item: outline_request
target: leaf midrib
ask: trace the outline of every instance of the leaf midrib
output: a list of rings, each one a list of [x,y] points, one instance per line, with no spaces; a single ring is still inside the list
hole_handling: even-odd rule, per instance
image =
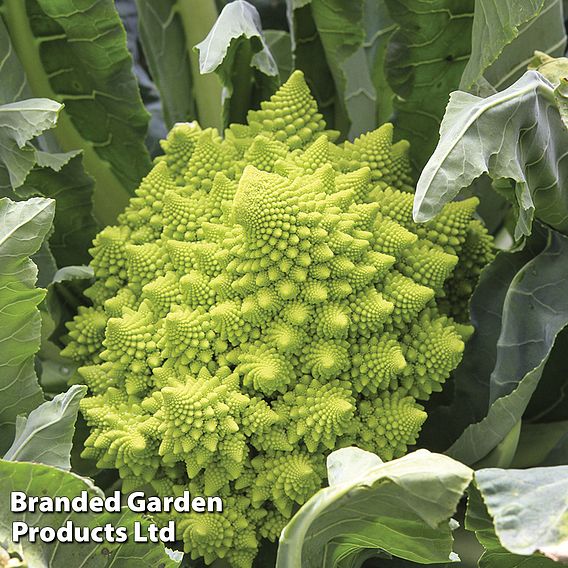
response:
[[[80,147],[83,151],[83,160],[86,170],[95,178],[96,184],[94,195],[94,214],[102,224],[112,224],[125,207],[131,195],[112,171],[109,163],[99,157],[91,141],[84,138],[75,127],[69,115],[65,111],[60,114],[57,126],[53,132],[59,144],[64,151],[76,150]],[[39,47],[40,43],[31,30],[24,0],[5,0],[0,9],[8,29],[13,47],[25,71],[28,82],[34,95],[49,98],[63,104],[65,100],[52,89],[40,58]]]

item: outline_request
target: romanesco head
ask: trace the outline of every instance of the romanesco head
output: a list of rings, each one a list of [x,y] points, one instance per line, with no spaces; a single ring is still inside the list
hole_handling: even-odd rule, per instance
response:
[[[294,511],[324,483],[326,453],[353,443],[388,460],[403,455],[416,440],[426,415],[420,403],[439,390],[459,363],[467,334],[467,301],[482,267],[491,259],[491,239],[474,215],[476,198],[447,205],[438,219],[420,226],[413,223],[411,181],[406,142],[392,143],[393,127],[388,123],[352,142],[335,145],[299,70],[295,72],[273,97],[248,115],[248,125],[231,125],[223,138],[213,129],[202,130],[197,123],[176,125],[162,144],[164,151],[114,226],[105,228],[95,239],[91,253],[96,282],[86,293],[93,305],[82,308],[69,326],[69,342],[63,353],[80,364],[79,374],[91,391],[81,408],[91,431],[83,455],[97,460],[99,467],[118,469],[125,491],[150,487],[160,496],[183,492],[225,496],[225,511],[208,516],[176,515],[178,535],[190,557],[225,558],[235,568],[250,568],[262,538],[274,540]]]

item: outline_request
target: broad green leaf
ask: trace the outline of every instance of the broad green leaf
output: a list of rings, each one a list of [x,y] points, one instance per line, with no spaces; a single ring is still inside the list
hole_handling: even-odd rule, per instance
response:
[[[12,188],[17,188],[23,184],[27,176],[38,160],[38,152],[29,142],[46,130],[53,128],[57,121],[58,115],[62,108],[61,104],[48,99],[30,99],[25,101],[10,103],[0,106],[0,167],[6,170]]]
[[[142,568],[169,568],[179,565],[167,557],[163,545],[152,543],[135,543],[132,538],[134,521],[139,521],[146,528],[148,521],[124,508],[121,513],[44,513],[38,512],[12,513],[6,505],[0,518],[0,540],[9,551],[18,553],[28,566],[35,568],[100,568],[136,566]],[[89,497],[104,496],[101,490],[94,486],[89,480],[50,466],[39,464],[11,462],[1,460],[0,465],[0,501],[5,504],[10,503],[10,492],[15,491],[25,491],[27,495],[36,496],[47,495],[51,497],[64,496],[72,498],[78,496],[81,491],[87,491]],[[76,527],[90,527],[103,526],[108,523],[114,526],[124,526],[128,528],[129,540],[123,543],[95,542],[69,543],[62,545],[56,542],[50,543],[35,542],[31,544],[25,537],[19,544],[11,541],[12,523],[17,521],[23,521],[30,526],[58,528],[70,520]]]
[[[376,106],[376,115],[375,124],[369,125],[370,130],[376,125],[380,125],[392,119],[394,94],[387,80],[385,65],[387,50],[390,39],[397,28],[397,24],[391,18],[384,1],[365,0],[363,16],[366,35],[364,46],[373,85],[375,90]]]
[[[528,64],[528,68],[536,70],[547,79],[556,87],[555,90],[556,101],[560,114],[565,126],[568,128],[568,93],[567,89],[568,81],[568,57],[560,57],[556,58],[539,51],[535,51],[534,56]]]
[[[514,180],[514,189],[505,194],[517,210],[517,219],[514,233],[517,240],[530,234],[533,216],[562,232],[568,231],[568,197],[565,185],[568,178],[568,131],[563,124],[555,102],[554,86],[536,71],[528,71],[515,84],[503,91],[487,98],[482,98],[459,91],[452,94],[441,128],[440,142],[424,169],[418,181],[414,206],[414,219],[421,223],[432,218],[464,188],[486,172],[495,181],[506,177]]]
[[[225,6],[206,38],[194,47],[199,53],[199,69],[202,74],[217,73],[223,86],[223,111],[225,125],[235,122],[244,123],[249,109],[258,107],[260,102],[270,97],[279,85],[279,70],[263,36],[260,18],[256,9],[253,5],[243,0],[236,0]]]
[[[504,439],[520,420],[542,376],[543,370],[559,333],[568,323],[568,299],[564,284],[568,278],[568,238],[550,230],[547,246],[543,251],[523,266],[512,279],[503,302],[500,330],[496,353],[495,366],[491,374],[489,406],[487,415],[483,420],[467,427],[461,436],[448,450],[448,455],[470,465],[483,458]],[[558,377],[561,382],[565,377]]]
[[[50,249],[59,266],[75,265],[89,262],[90,258],[88,251],[96,234],[98,226],[92,216],[93,196],[93,180],[85,173],[81,156],[71,158],[59,171],[44,167],[35,167],[28,175],[22,187],[17,190],[17,195],[21,197],[36,195],[56,199],[56,209],[53,234],[49,238]]]
[[[29,412],[44,400],[34,369],[34,356],[40,346],[40,313],[37,307],[45,295],[45,290],[34,288],[38,270],[29,257],[38,251],[50,229],[54,217],[55,203],[52,199],[33,198],[24,202],[15,202],[3,197],[0,201],[0,312],[2,316],[0,330],[0,396],[2,403],[0,407],[0,453],[4,453],[12,441],[17,415]]]
[[[264,31],[264,37],[269,49],[273,56],[278,68],[280,82],[284,83],[288,78],[294,69],[290,34],[286,31],[269,29]]]
[[[93,180],[85,173],[78,150],[62,153],[49,130],[43,130],[40,137],[34,141],[39,150],[27,142],[21,152],[15,152],[15,157],[23,157],[24,161],[22,174],[15,184],[0,158],[0,195],[16,200],[36,196],[56,198],[56,215],[49,245],[45,243],[42,248],[42,262],[55,264],[52,253],[60,265],[84,263],[89,260],[88,249],[96,231],[96,225],[92,215]],[[42,100],[19,100],[28,95],[30,91],[23,69],[16,55],[3,22],[0,17],[0,74],[7,79],[0,82],[0,100],[12,104],[10,113],[15,115],[18,108],[22,110],[21,133],[26,131],[25,117],[29,114],[34,128],[38,112],[45,108],[47,128],[52,128],[60,117],[59,110],[63,107],[54,101]],[[10,130],[0,129],[4,137],[10,137]],[[40,281],[44,275],[44,266],[40,263]],[[30,157],[34,157],[31,170]],[[48,111],[57,107],[57,112]]]
[[[337,93],[330,67],[326,59],[326,54],[312,12],[310,0],[286,0],[290,30],[294,67],[303,71],[308,85],[318,104],[318,109],[322,113],[329,128],[333,128],[347,132],[349,125]]]
[[[568,324],[568,297],[564,292],[563,285],[568,277],[568,238],[551,230],[546,248],[534,259],[528,262],[512,281],[504,301],[501,332],[497,344],[497,358],[496,365],[491,377],[490,403],[511,393],[517,385],[520,377],[533,370],[543,360],[547,360],[557,335]]]
[[[40,375],[40,381],[43,391],[47,394],[56,394],[65,391],[75,371],[79,365],[75,362],[61,356],[60,352],[63,345],[61,338],[68,333],[65,323],[71,320],[77,313],[78,306],[83,305],[85,300],[83,293],[86,288],[92,284],[93,274],[92,268],[85,266],[67,266],[57,271],[47,285],[48,290],[46,299],[42,305],[42,335],[41,346],[38,356],[41,370]]]
[[[524,423],[522,426],[520,440],[514,460],[510,467],[519,468],[523,468],[534,467],[542,465],[568,465],[568,443],[565,447],[564,452],[561,451],[563,447],[568,441],[568,421],[560,421],[562,422],[542,423]]]
[[[184,0],[136,0],[138,11],[140,38],[152,77],[160,93],[166,125],[170,128],[177,122],[184,122],[198,119],[203,127],[222,127],[221,85],[218,77],[212,74],[200,75],[197,54],[193,52],[193,47],[205,37],[216,21],[217,11],[214,0],[201,0],[197,2],[188,2]]]
[[[113,222],[151,165],[144,143],[148,117],[142,104],[132,69],[132,61],[126,47],[125,33],[112,0],[27,0],[0,0],[0,12],[14,49],[25,72],[33,96],[46,97],[66,105],[54,133],[63,152],[82,149],[85,168],[96,181],[95,212],[98,219],[105,224]]]
[[[309,0],[305,1],[289,0],[288,5],[292,32],[294,36],[293,46],[296,57],[296,67],[304,70],[310,86],[323,79],[324,83],[323,88],[329,85],[329,79],[325,75],[330,74],[333,81],[333,101],[323,99],[324,106],[334,104],[334,122],[329,124],[351,139],[376,127],[376,95],[366,51],[365,43],[367,36],[365,16],[377,16],[375,11],[365,9],[365,0],[359,0],[347,3],[340,0]],[[328,68],[317,69],[324,62],[317,57],[321,49]],[[310,28],[315,33],[317,37],[310,37]],[[381,25],[377,18],[376,23],[379,29]],[[313,61],[308,61],[309,57],[314,57]],[[312,51],[312,46],[316,48],[317,52]]]
[[[18,100],[22,100],[32,98],[32,94],[22,67],[14,50],[8,33],[2,19],[0,17],[0,74],[2,77],[2,81],[0,85],[0,104],[10,103]]]
[[[142,100],[146,109],[151,114],[145,142],[151,156],[154,157],[162,153],[159,142],[167,136],[168,129],[165,124],[161,102],[159,93],[148,72],[145,56],[142,51],[140,39],[138,9],[134,0],[115,0],[115,6],[125,28],[127,39],[127,46],[133,60],[133,70],[137,80]]]
[[[566,43],[562,14],[562,0],[476,0],[472,36],[472,52],[460,82],[460,90],[475,90],[486,81],[496,90],[500,90],[512,84],[525,70],[536,49],[555,56],[563,55]]]
[[[553,466],[560,465],[568,465],[568,432],[565,432],[563,436],[559,439],[543,461],[541,465]]]
[[[434,150],[440,125],[450,92],[457,88],[471,51],[471,32],[474,4],[474,0],[434,0],[427,2],[420,0],[385,0],[391,16],[400,27],[390,38],[386,63],[387,77],[391,87],[397,96],[394,103],[398,136],[411,142],[411,157],[417,169],[422,168]]]
[[[520,470],[484,469],[475,472],[475,482],[494,524],[496,533],[503,547],[516,554],[529,555],[539,552],[557,561],[568,561],[568,479],[568,466],[559,466]]]
[[[365,17],[371,15],[370,11],[365,11],[365,0],[356,0],[347,4],[339,0],[311,0],[311,7],[314,20],[325,51],[327,61],[337,89],[339,106],[345,114],[349,125],[346,133],[351,140],[375,127],[376,103],[376,94],[367,58],[365,44],[367,33]],[[377,18],[377,27],[382,26]]]
[[[552,568],[559,567],[556,563],[542,556],[523,556],[512,553],[502,546],[496,534],[492,519],[488,513],[486,506],[478,490],[472,485],[468,490],[468,500],[465,525],[468,530],[474,531],[477,538],[485,550],[479,561],[479,568]]]
[[[87,389],[84,385],[74,385],[66,392],[58,395],[31,411],[27,418],[17,417],[15,440],[4,456],[5,461],[22,461],[40,463],[66,470],[70,470],[70,455],[80,401],[86,393]]]
[[[568,382],[559,380],[560,377],[568,377],[568,360],[565,353],[568,348],[568,327],[561,331],[556,339],[554,348],[544,368],[542,377],[522,419],[534,423],[559,422],[568,420]]]
[[[468,425],[481,421],[486,416],[489,407],[491,374],[495,366],[497,355],[497,344],[502,325],[503,307],[512,281],[525,266],[544,249],[546,242],[545,232],[539,229],[534,232],[528,240],[523,250],[514,253],[499,251],[494,261],[484,269],[470,302],[471,321],[475,323],[475,332],[466,344],[463,359],[447,386],[447,392],[452,394],[451,403],[431,410],[420,437],[421,444],[437,451],[445,451],[460,435]]]
[[[381,463],[377,457],[357,448],[344,448],[328,455],[331,485],[315,494],[298,512],[281,533],[276,568],[325,568],[335,566],[360,566],[362,559],[383,553],[420,563],[448,562],[452,548],[450,520],[462,495],[472,478],[472,470],[448,457],[421,450],[387,463]],[[356,463],[360,471],[353,475]]]

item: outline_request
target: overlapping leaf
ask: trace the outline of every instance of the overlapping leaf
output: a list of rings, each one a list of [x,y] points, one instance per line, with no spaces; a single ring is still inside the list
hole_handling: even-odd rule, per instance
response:
[[[377,99],[371,71],[373,64],[377,60],[376,79],[380,83],[382,75],[382,66],[384,51],[381,34],[390,31],[392,24],[381,1],[367,7],[363,0],[346,3],[339,0],[287,0],[292,32],[292,43],[296,67],[303,70],[329,125],[352,138],[375,127]]]
[[[95,234],[97,227],[92,214],[93,180],[85,173],[79,151],[61,153],[49,129],[55,127],[63,105],[47,99],[28,99],[30,89],[23,69],[14,50],[3,22],[0,17],[0,73],[3,79],[0,83],[0,100],[8,105],[0,107],[0,116],[11,115],[11,120],[16,122],[16,129],[0,128],[0,143],[3,148],[9,148],[12,160],[5,164],[0,157],[0,194],[17,200],[33,196],[56,198],[56,212],[53,231],[49,245],[45,243],[42,249],[43,259],[53,263],[52,252],[60,266],[88,262],[87,250]],[[13,137],[16,131],[27,139],[22,147]],[[9,164],[16,161],[16,169],[11,169]],[[43,120],[38,120],[38,113],[44,113]],[[40,278],[43,272],[40,265]]]
[[[338,566],[360,566],[362,559],[384,553],[419,563],[447,562],[453,547],[449,520],[474,473],[467,467],[445,456],[420,450],[388,463],[382,463],[377,456],[356,448],[347,448],[333,452],[328,458],[328,474],[330,487],[321,490],[304,505],[282,532],[278,553],[277,568],[316,568]]]
[[[522,251],[514,253],[500,252],[495,259],[482,273],[478,284],[470,302],[471,319],[476,328],[475,333],[467,343],[462,362],[455,372],[447,388],[453,395],[451,404],[432,409],[421,433],[421,442],[436,451],[445,451],[460,435],[468,425],[480,421],[487,415],[490,399],[490,383],[497,356],[497,344],[502,325],[503,306],[513,280],[526,265],[530,261],[542,251],[546,244],[546,235],[542,229],[533,234]]]
[[[92,215],[93,180],[85,173],[80,155],[73,158],[58,171],[48,168],[35,167],[28,176],[24,184],[16,193],[20,197],[39,195],[54,199],[56,203],[56,210],[54,224],[54,230],[49,240],[50,247],[59,267],[78,264],[89,263],[90,257],[88,252],[98,228],[97,224]]]
[[[1,178],[7,182],[8,187],[17,188],[23,184],[30,171],[40,159],[40,153],[29,143],[32,139],[55,126],[62,105],[49,99],[30,99],[25,101],[9,103],[0,106],[0,162]],[[57,163],[50,162],[45,165],[61,168],[65,161]],[[45,153],[41,157],[45,161]],[[66,156],[68,161],[71,156]]]
[[[329,1],[311,0],[311,8],[313,16],[337,90],[339,104],[346,116],[348,123],[347,135],[351,139],[375,127],[376,94],[370,71],[365,44],[368,35],[366,18],[373,18],[378,33],[384,24],[388,28],[392,23],[386,16],[385,11],[375,11],[365,9],[366,2],[359,0],[347,4],[338,0]]]
[[[217,13],[213,2],[186,2],[182,0],[164,0],[157,2],[150,0],[136,0],[139,22],[140,38],[152,76],[160,93],[166,125],[169,129],[174,123],[193,120],[197,118],[203,127],[221,127],[221,85],[217,76],[199,74],[198,56],[193,51],[194,45],[203,40],[210,28],[214,25]]]
[[[536,71],[528,71],[523,77],[506,90],[486,98],[482,98],[459,91],[452,94],[441,128],[440,142],[424,169],[418,182],[414,207],[414,218],[421,223],[435,216],[445,204],[485,172],[494,180],[511,178],[515,187],[505,194],[517,209],[515,239],[530,235],[533,216],[562,232],[568,231],[568,132],[563,123],[555,101],[555,90],[552,84]]]
[[[134,0],[115,0],[115,7],[124,25],[127,36],[127,46],[133,60],[133,68],[138,84],[142,100],[150,116],[146,138],[146,145],[152,157],[162,153],[159,142],[166,137],[168,129],[166,127],[163,115],[162,104],[159,93],[147,70],[145,56],[142,51],[140,39],[138,9]]]
[[[54,215],[55,205],[53,200],[38,198],[16,203],[3,197],[0,201],[0,309],[2,324],[0,328],[0,395],[2,402],[0,409],[0,453],[4,452],[11,443],[18,415],[27,413],[41,403],[43,398],[34,369],[34,356],[39,348],[41,318],[37,307],[45,295],[45,290],[35,288],[37,269],[29,257],[37,252],[50,229]]]
[[[15,552],[30,566],[37,568],[51,568],[63,566],[87,568],[102,568],[112,566],[137,566],[141,568],[171,568],[178,565],[167,556],[163,546],[155,543],[141,543],[132,541],[133,523],[138,520],[145,528],[149,522],[124,508],[121,513],[55,513],[45,514],[40,512],[12,513],[6,506],[0,518],[0,542],[7,544],[9,552]],[[38,464],[11,462],[0,460],[0,500],[4,503],[9,503],[11,491],[24,491],[29,495],[39,495],[75,497],[82,491],[87,491],[89,497],[97,496],[104,497],[102,491],[94,486],[89,480],[53,467]],[[35,542],[31,543],[25,538],[17,544],[12,542],[12,522],[23,521],[31,526],[58,528],[68,521],[79,527],[99,527],[109,523],[114,526],[126,526],[130,537],[125,543],[95,542],[67,543],[63,545],[57,541],[50,543]]]
[[[522,470],[484,469],[476,472],[475,477],[476,485],[491,517],[498,537],[503,547],[512,553],[526,556],[541,553],[556,561],[568,562],[568,502],[565,497],[568,493],[568,466],[537,468]]]
[[[267,100],[279,85],[279,71],[276,63],[263,36],[260,18],[256,9],[253,5],[243,0],[237,0],[226,5],[206,38],[195,47],[199,54],[199,68],[202,75],[215,72],[219,77],[223,86],[223,112],[225,125],[235,122],[245,123],[248,109],[258,107],[261,100]]]
[[[31,411],[27,417],[17,416],[15,440],[4,456],[5,461],[24,461],[44,464],[67,470],[71,468],[70,457],[72,443],[80,401],[87,392],[86,386],[80,385],[74,385],[66,392],[58,395]]]
[[[479,561],[478,568],[559,568],[555,562],[542,556],[526,556],[514,554],[504,547],[496,534],[492,519],[488,513],[480,492],[472,485],[468,491],[468,501],[466,521],[465,525],[467,529],[474,532],[480,544],[484,547],[484,551]]]
[[[392,120],[394,94],[388,82],[385,66],[389,42],[398,25],[392,19],[384,1],[377,2],[368,0],[364,4],[363,16],[366,33],[364,47],[372,81],[375,91],[376,105],[375,122],[367,125],[367,129],[372,129],[375,125],[379,125]]]
[[[450,92],[457,88],[471,50],[471,32],[474,4],[474,0],[435,0],[427,3],[422,0],[385,0],[393,19],[399,26],[390,41],[386,64],[388,80],[397,97],[395,101],[397,133],[399,137],[410,140],[412,158],[418,170],[424,165],[434,150],[437,141],[439,127]]]
[[[294,69],[292,57],[291,38],[289,32],[282,30],[269,29],[264,31],[264,36],[269,49],[273,56],[278,68],[280,83],[284,83],[288,78]]]
[[[461,436],[448,450],[449,455],[465,463],[472,464],[483,458],[500,443],[517,424],[523,415],[538,385],[558,334],[568,323],[568,297],[565,292],[564,284],[568,278],[568,238],[551,230],[546,248],[516,272],[507,288],[500,317],[501,326],[494,359],[494,367],[488,382],[485,369],[482,382],[489,385],[489,406],[487,416],[480,421],[467,427]],[[489,316],[478,322],[478,333],[486,334],[496,322],[489,305],[488,312]],[[558,376],[556,381],[565,381],[564,376]]]
[[[566,43],[561,0],[476,0],[472,33],[472,53],[461,78],[460,89],[476,91],[487,89],[487,85],[496,90],[500,90],[512,84],[524,72],[536,49],[545,52],[552,56],[563,55]]]
[[[294,67],[302,70],[312,93],[317,102],[319,111],[323,114],[328,126],[346,131],[348,127],[345,116],[342,116],[340,104],[334,82],[318,30],[312,14],[312,10],[309,0],[286,0],[290,30],[293,55]]]
[[[101,222],[112,223],[130,195],[150,166],[150,160],[144,145],[147,118],[131,68],[132,61],[127,49],[125,34],[112,0],[63,0],[56,2],[49,0],[1,0],[0,13],[11,39],[11,45],[24,69],[31,90],[35,96],[47,97],[66,105],[54,135],[63,151],[82,150],[85,168],[96,180],[95,205],[97,216]]]

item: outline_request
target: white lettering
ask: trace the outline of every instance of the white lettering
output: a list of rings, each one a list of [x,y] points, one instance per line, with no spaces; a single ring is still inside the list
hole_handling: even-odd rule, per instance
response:
[[[139,491],[129,494],[127,501],[127,505],[130,510],[134,512],[146,512],[145,506],[144,493]]]
[[[195,497],[192,501],[191,505],[193,510],[194,511],[200,513],[204,512],[205,510],[205,505],[206,503],[204,498],[202,497]]]
[[[134,523],[134,542],[148,542],[148,538],[147,537],[142,535],[142,527],[141,522],[137,521],[135,522]]]
[[[217,496],[218,497],[208,497],[207,500],[207,511],[210,512],[222,512],[223,510],[223,502],[221,498]]]
[[[91,498],[89,505],[90,511],[97,513],[99,513],[103,512],[104,503],[103,498],[99,497],[100,496],[96,496]]]
[[[105,510],[108,512],[120,512],[121,508],[121,496],[120,491],[116,490],[113,495],[106,498],[105,501]]]
[[[171,543],[175,542],[175,525],[174,521],[169,521],[167,525],[159,530],[159,540],[163,543]]]
[[[19,491],[12,491],[11,494],[11,504],[10,509],[12,513],[25,512],[27,509],[27,502],[26,493]]]
[[[18,543],[20,538],[28,533],[29,528],[27,524],[21,521],[17,521],[12,524],[12,540],[14,543]]]

